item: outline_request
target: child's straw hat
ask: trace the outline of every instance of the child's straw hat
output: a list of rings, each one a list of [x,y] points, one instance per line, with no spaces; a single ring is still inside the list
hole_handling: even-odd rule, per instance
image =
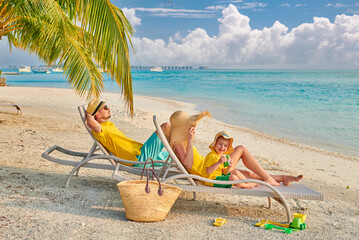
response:
[[[232,145],[233,141],[233,139],[227,132],[223,131],[219,132],[218,132],[215,137],[213,142],[210,144],[209,148],[212,150],[214,150],[214,147],[218,138],[222,136],[223,138],[231,140],[230,141],[227,151],[223,154],[231,154],[234,150]]]
[[[187,141],[188,132],[191,127],[196,127],[199,120],[206,116],[211,116],[210,112],[206,111],[198,113],[200,114],[190,116],[186,113],[183,111],[175,111],[170,117],[171,130],[170,137],[170,143],[171,145],[182,144],[186,143]]]

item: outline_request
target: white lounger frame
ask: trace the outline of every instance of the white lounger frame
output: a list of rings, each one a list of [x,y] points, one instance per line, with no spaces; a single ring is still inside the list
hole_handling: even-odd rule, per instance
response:
[[[42,157],[48,160],[59,164],[66,165],[74,167],[70,173],[66,182],[65,187],[68,188],[71,178],[75,173],[77,176],[81,167],[100,169],[109,170],[114,171],[116,168],[117,174],[117,180],[121,181],[129,179],[118,173],[120,171],[126,172],[138,175],[141,175],[142,171],[142,167],[137,167],[125,165],[123,163],[140,165],[142,166],[146,162],[123,160],[125,159],[118,158],[104,148],[101,143],[98,142],[93,135],[91,129],[87,127],[85,120],[86,116],[85,106],[81,104],[78,108],[82,121],[89,134],[94,142],[89,152],[88,153],[72,151],[61,147],[57,145],[55,145],[47,150],[42,154]],[[178,174],[178,170],[174,168],[172,163],[167,159],[166,161],[158,160],[154,161],[154,163],[161,163],[164,165],[160,167],[155,166],[155,171],[158,176],[164,176],[164,173],[171,175]],[[79,161],[72,161],[54,157],[50,155],[53,151],[57,151],[70,156],[80,157],[83,158]],[[90,163],[94,160],[106,160],[110,162],[110,164],[94,163]],[[103,154],[96,154],[95,151],[101,151]]]
[[[9,101],[1,100],[0,103],[0,107],[15,107],[17,111],[17,114],[22,115],[22,111],[21,107],[17,104],[13,102]]]
[[[309,188],[302,184],[296,184],[294,183],[289,186],[281,186],[275,187],[263,181],[253,179],[249,179],[233,181],[223,181],[213,180],[190,174],[187,171],[181,163],[167,141],[155,115],[154,114],[153,119],[158,134],[164,146],[169,153],[169,157],[172,159],[172,163],[175,164],[181,173],[167,178],[162,178],[160,182],[171,184],[171,181],[177,179],[187,179],[189,184],[172,184],[186,191],[197,192],[202,192],[222,194],[242,195],[249,196],[267,197],[269,202],[269,209],[271,206],[271,197],[282,204],[285,209],[288,223],[291,221],[291,214],[289,206],[286,199],[289,198],[297,199],[316,200],[320,201],[324,199],[323,195]],[[201,185],[200,186],[193,180],[198,180],[211,183],[220,184],[232,184],[248,182],[254,183],[258,183],[260,186],[253,189],[225,188],[212,187]],[[120,175],[115,171],[113,176],[116,180]]]

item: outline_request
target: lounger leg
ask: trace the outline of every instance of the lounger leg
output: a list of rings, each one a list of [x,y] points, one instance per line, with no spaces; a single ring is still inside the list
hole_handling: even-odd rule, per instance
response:
[[[79,169],[82,165],[82,163],[81,163],[75,167],[70,173],[68,176],[67,182],[66,183],[65,188],[68,188],[71,178],[74,174],[76,171],[77,173]]]
[[[89,161],[90,161],[91,158],[87,158],[87,159],[82,160],[78,165],[74,167],[72,171],[70,172],[66,183],[65,188],[68,188],[71,178],[74,174],[74,173],[79,171],[80,168]]]
[[[272,205],[272,202],[270,197],[268,197],[268,209],[271,209]]]
[[[15,106],[17,110],[17,114],[18,114],[22,115],[22,111],[19,105],[16,104]]]
[[[84,157],[82,161],[81,159],[81,163],[83,161],[85,161],[92,156],[93,156],[94,152],[96,151],[97,145],[94,143],[86,157],[85,159]],[[78,177],[79,173],[80,168],[78,168],[75,174],[76,177],[77,175]]]
[[[74,174],[77,171],[83,166],[87,164],[90,161],[95,159],[99,159],[98,158],[97,156],[91,156],[93,157],[86,158],[82,160],[79,164],[75,166],[69,174],[65,187],[66,188],[68,188],[71,178]],[[103,159],[107,159],[109,158],[104,158],[103,156]],[[108,157],[110,156],[105,156]]]
[[[283,201],[279,198],[275,197],[273,199],[282,205],[284,205]]]
[[[197,200],[197,193],[195,192],[193,192],[193,199],[194,201]]]
[[[168,156],[165,163],[164,164],[159,173],[158,176],[159,178],[160,176],[161,180],[165,178],[167,175],[169,170],[172,166],[173,165],[172,162],[168,163],[170,158],[170,156]],[[166,167],[167,166],[169,167]]]
[[[273,199],[279,203],[285,208],[287,215],[287,222],[290,223],[291,219],[291,215],[290,210],[288,204],[285,200],[286,199],[282,199],[280,198],[274,197]]]
[[[68,178],[65,185],[65,188],[68,188],[69,186],[70,181],[75,169],[73,169],[68,176]]]

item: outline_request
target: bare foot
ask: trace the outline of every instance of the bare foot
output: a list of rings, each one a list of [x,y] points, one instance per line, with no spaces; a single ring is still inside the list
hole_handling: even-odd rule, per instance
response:
[[[273,186],[280,186],[281,184],[275,180],[270,176],[268,179],[264,179],[264,181]]]
[[[285,186],[289,186],[291,182],[295,181],[297,182],[303,178],[303,175],[298,175],[297,177],[291,176],[285,176],[283,180],[283,183]]]

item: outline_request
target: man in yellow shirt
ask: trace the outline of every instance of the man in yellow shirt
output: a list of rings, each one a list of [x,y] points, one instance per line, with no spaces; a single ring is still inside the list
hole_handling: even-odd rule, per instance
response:
[[[164,147],[156,132],[155,131],[144,144],[130,139],[111,122],[109,120],[111,113],[110,109],[105,102],[94,98],[88,105],[87,110],[87,116],[86,123],[89,128],[92,129],[94,136],[105,148],[117,157],[127,160],[138,161],[146,161],[149,157],[155,160],[163,148]],[[170,123],[164,123],[160,126],[167,138],[169,138],[170,130]]]

